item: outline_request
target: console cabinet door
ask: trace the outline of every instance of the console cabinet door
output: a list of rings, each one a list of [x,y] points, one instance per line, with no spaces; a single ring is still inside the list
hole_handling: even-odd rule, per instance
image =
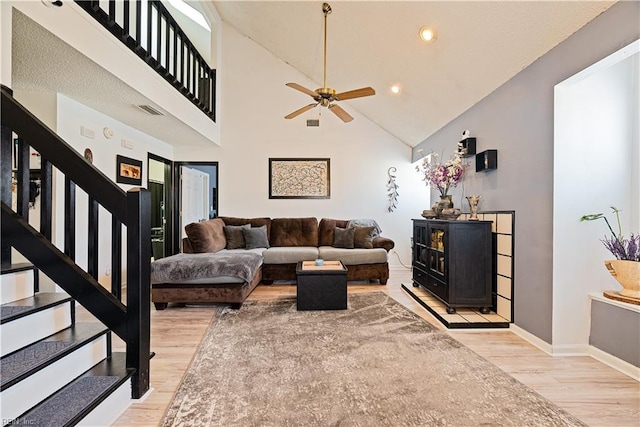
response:
[[[422,286],[452,308],[459,307],[474,307],[487,308],[491,307],[491,278],[492,272],[491,221],[414,220],[414,270],[413,277],[416,284]]]

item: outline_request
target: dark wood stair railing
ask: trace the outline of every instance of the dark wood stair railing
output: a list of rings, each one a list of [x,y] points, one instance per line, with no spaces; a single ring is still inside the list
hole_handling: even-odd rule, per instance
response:
[[[16,249],[37,268],[53,280],[126,343],[126,367],[135,370],[132,380],[132,398],[140,398],[149,388],[150,330],[150,263],[151,255],[150,240],[150,193],[147,189],[133,188],[126,193],[13,98],[11,89],[1,86],[0,171],[1,182],[0,197],[2,214],[1,221],[0,260],[3,266],[10,264],[12,247]],[[87,211],[97,213],[99,205],[111,215],[112,232],[110,236],[98,236],[98,215],[91,215],[87,253],[88,272],[76,265],[75,221],[76,213],[76,187],[81,188],[90,197]],[[33,147],[41,156],[40,179],[41,214],[39,231],[29,225],[29,147]],[[65,176],[64,195],[58,195],[59,204],[58,215],[64,215],[64,252],[58,249],[51,240],[53,217],[53,196],[52,179],[54,167]],[[113,239],[111,246],[112,278],[111,293],[97,281],[98,243]],[[17,164],[16,170],[17,212],[12,210],[12,156],[14,148],[13,134],[17,135]],[[120,301],[122,286],[122,249],[126,250],[126,305]],[[122,225],[126,226],[126,242],[123,246],[122,237]]]
[[[77,4],[152,68],[212,120],[216,120],[215,102],[216,98],[216,70],[211,68],[160,0],[137,0],[133,8],[129,0],[118,1],[114,0],[74,0]]]

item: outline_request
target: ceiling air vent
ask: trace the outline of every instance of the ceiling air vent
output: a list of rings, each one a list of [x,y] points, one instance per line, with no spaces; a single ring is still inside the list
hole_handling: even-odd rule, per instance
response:
[[[306,124],[307,122],[307,127],[319,127],[319,119],[307,119]]]
[[[163,116],[164,114],[160,111],[153,107],[149,105],[137,105],[137,107],[149,114],[152,115],[159,116]]]

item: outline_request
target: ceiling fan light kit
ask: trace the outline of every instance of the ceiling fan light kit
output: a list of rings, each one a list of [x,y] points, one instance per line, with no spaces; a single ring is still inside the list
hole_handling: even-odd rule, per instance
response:
[[[286,86],[293,88],[310,96],[314,99],[315,103],[307,105],[285,116],[285,119],[291,119],[319,105],[327,108],[345,123],[352,121],[354,118],[336,103],[338,101],[368,96],[375,95],[375,91],[371,86],[339,93],[334,89],[326,85],[326,77],[327,37],[327,15],[331,13],[331,6],[327,3],[323,3],[322,7],[322,11],[324,15],[324,59],[323,82],[323,87],[319,88],[314,91],[296,83],[287,83]]]

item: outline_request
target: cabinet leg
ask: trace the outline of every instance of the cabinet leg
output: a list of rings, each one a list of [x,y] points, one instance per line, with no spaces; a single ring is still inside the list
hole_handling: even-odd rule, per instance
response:
[[[452,307],[447,307],[446,310],[448,314],[455,314],[456,312],[456,308]]]
[[[480,310],[481,313],[484,314],[488,314],[490,313],[490,309],[487,307],[481,307]]]
[[[414,281],[412,283],[413,287],[419,287],[419,284]]]

